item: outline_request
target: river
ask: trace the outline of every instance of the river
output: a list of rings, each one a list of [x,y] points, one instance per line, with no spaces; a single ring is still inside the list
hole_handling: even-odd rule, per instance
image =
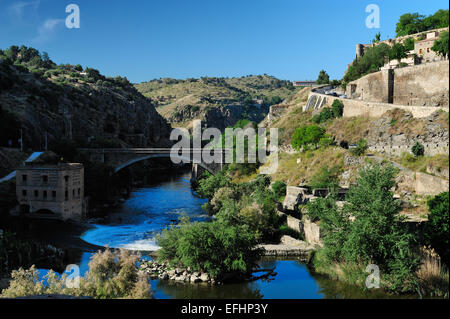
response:
[[[103,223],[95,224],[81,235],[81,239],[88,243],[99,246],[108,246],[112,248],[123,248],[140,251],[145,256],[147,251],[152,251],[158,248],[154,236],[184,214],[195,221],[206,221],[211,218],[202,211],[201,206],[206,200],[198,197],[190,186],[190,172],[180,172],[175,174],[169,174],[155,184],[133,190],[129,198],[118,208],[111,212]],[[380,291],[365,292],[356,287],[350,287],[310,272],[306,265],[296,258],[283,259],[279,258],[264,258],[260,263],[263,268],[275,268],[277,275],[271,280],[259,280],[251,282],[213,286],[204,284],[175,283],[170,281],[156,280],[151,281],[154,297],[162,299],[171,298],[184,298],[188,299],[205,298],[250,298],[293,299],[350,298],[382,298],[391,297]],[[83,250],[75,262],[80,266],[81,275],[88,270],[88,262],[94,251]]]

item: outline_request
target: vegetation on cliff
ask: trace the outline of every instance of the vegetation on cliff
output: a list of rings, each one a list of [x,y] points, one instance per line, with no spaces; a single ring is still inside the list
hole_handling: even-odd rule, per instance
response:
[[[281,101],[290,96],[297,90],[290,81],[283,81],[267,75],[251,76],[236,78],[227,78],[205,77],[198,79],[188,79],[184,80],[168,79],[153,80],[135,85],[139,92],[153,101],[157,106],[157,110],[170,122],[179,125],[195,119],[206,121],[209,127],[217,127],[222,129],[228,126],[233,126],[239,119],[248,119],[259,122],[267,115],[269,105],[281,103]]]
[[[0,50],[0,95],[1,115],[0,119],[3,129],[1,139],[2,146],[7,146],[8,141],[12,140],[13,146],[17,146],[17,139],[20,135],[19,126],[23,129],[24,148],[44,149],[46,137],[50,146],[64,138],[76,140],[80,144],[88,146],[92,143],[99,145],[105,144],[104,141],[114,141],[114,145],[157,146],[166,145],[169,134],[169,127],[166,122],[156,111],[150,101],[140,94],[125,77],[105,77],[97,70],[87,67],[83,69],[80,65],[63,64],[57,65],[51,61],[47,54],[25,46],[12,46],[5,50]]]
[[[315,199],[309,206],[308,213],[313,219],[320,219],[323,233],[324,246],[315,259],[314,266],[319,271],[328,273],[333,272],[333,265],[344,265],[359,270],[359,275],[353,272],[352,276],[366,279],[367,275],[364,270],[367,265],[374,264],[379,267],[382,278],[382,286],[394,291],[415,291],[417,282],[414,274],[418,268],[419,263],[417,250],[418,246],[414,234],[410,232],[399,213],[401,209],[400,202],[394,198],[390,190],[395,184],[395,169],[389,166],[382,167],[377,164],[361,171],[356,186],[351,188],[346,197],[346,202],[342,208],[338,208],[332,197]],[[334,273],[335,276],[345,278],[345,274]]]
[[[396,31],[397,37],[409,35],[418,33],[423,32],[434,29],[448,27],[449,25],[449,9],[445,10],[441,9],[431,15],[427,16],[421,15],[418,13],[408,13],[404,14],[400,17],[399,21],[396,26]]]

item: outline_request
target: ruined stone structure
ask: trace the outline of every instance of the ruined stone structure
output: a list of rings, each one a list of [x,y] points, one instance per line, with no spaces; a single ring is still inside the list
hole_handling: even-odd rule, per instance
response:
[[[365,51],[367,48],[374,47],[383,43],[392,46],[396,43],[404,43],[408,38],[412,38],[415,40],[415,44],[414,53],[423,58],[423,62],[435,61],[435,59],[441,59],[430,49],[433,45],[435,40],[439,39],[440,34],[444,31],[448,31],[450,29],[447,27],[445,28],[441,28],[415,34],[399,37],[378,42],[379,43],[363,44],[356,44],[356,58],[359,58],[363,56]]]
[[[17,169],[16,180],[16,193],[20,209],[20,213],[32,217],[38,217],[67,220],[67,219],[80,220],[86,215],[87,207],[84,197],[84,168],[82,164],[76,163],[62,163],[55,165],[42,165],[30,163],[25,163],[27,164]]]

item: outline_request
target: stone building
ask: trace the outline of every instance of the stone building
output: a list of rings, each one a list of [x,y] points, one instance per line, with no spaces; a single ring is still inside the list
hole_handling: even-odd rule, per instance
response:
[[[432,31],[427,33],[425,38],[421,40],[416,41],[415,44],[414,48],[414,52],[422,61],[423,62],[428,62],[439,61],[443,59],[443,57],[438,56],[432,49],[433,46],[435,41],[439,39],[440,35],[440,31]]]
[[[60,163],[56,165],[42,165],[30,163],[25,163],[25,165],[17,169],[16,178],[16,193],[19,204],[20,213],[32,217],[37,217],[66,220],[70,219],[75,220],[79,220],[86,216],[87,206],[84,197],[84,168],[82,164],[76,163]]]
[[[424,62],[429,62],[438,60],[442,60],[430,49],[433,45],[435,40],[439,39],[440,35],[443,31],[449,31],[449,26],[444,28],[436,29],[415,34],[398,37],[394,39],[390,39],[382,41],[377,43],[365,44],[356,44],[356,58],[358,59],[364,55],[366,49],[379,45],[382,43],[386,44],[392,47],[396,43],[400,43],[404,44],[408,38],[413,38],[415,42],[415,46],[414,51],[415,54],[424,58]],[[429,55],[425,53],[430,53]]]

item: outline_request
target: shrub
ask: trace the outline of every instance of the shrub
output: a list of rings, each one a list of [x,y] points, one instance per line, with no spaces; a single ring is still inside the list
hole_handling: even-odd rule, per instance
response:
[[[394,178],[397,171],[391,166],[382,167],[378,163],[361,171],[356,185],[349,190],[343,208],[339,208],[332,198],[318,199],[308,205],[309,214],[321,219],[321,228],[323,232],[324,249],[321,254],[327,261],[342,265],[355,265],[356,272],[360,272],[367,264],[377,264],[383,277],[382,282],[387,282],[387,289],[400,292],[416,290],[417,279],[415,273],[419,266],[418,249],[416,238],[408,229],[399,213],[401,209],[401,202],[396,200],[390,190],[395,184]]]
[[[333,145],[334,141],[333,137],[327,134],[319,140],[319,146],[322,147],[327,147]]]
[[[215,175],[207,173],[198,181],[198,185],[196,189],[197,193],[201,196],[207,198],[213,198],[215,192],[220,188],[228,186],[230,182],[230,180],[224,171],[222,171]]]
[[[121,298],[151,298],[151,288],[147,277],[139,273],[137,265],[140,256],[123,249],[119,250],[111,250],[107,249],[103,252],[99,252],[94,255],[89,263],[89,270],[84,276],[80,278],[80,288],[71,288],[66,286],[66,281],[67,277],[64,273],[60,278],[52,271],[47,274],[43,280],[39,280],[39,273],[33,265],[29,270],[20,269],[12,272],[12,279],[8,288],[3,290],[1,296],[9,298],[45,294],[60,294],[78,296],[91,296],[98,299]]]
[[[356,156],[360,156],[364,155],[368,148],[367,142],[365,139],[361,138],[362,139],[359,139],[356,147],[350,150],[351,153]]]
[[[430,213],[428,217],[428,221],[425,225],[425,236],[426,243],[436,250],[444,262],[448,267],[449,257],[449,194],[447,191],[436,196],[427,202]]]
[[[256,248],[257,241],[254,233],[250,231],[248,225],[230,225],[220,221],[216,221],[207,223],[191,223],[185,218],[178,227],[172,227],[163,231],[161,235],[157,237],[158,244],[161,248],[159,252],[159,258],[170,262],[173,266],[180,265],[190,268],[195,271],[205,271],[213,277],[218,278],[228,273],[246,274],[256,266],[258,261],[261,256],[261,250]]]
[[[338,167],[333,167],[329,170],[328,166],[323,166],[311,179],[310,183],[309,184],[313,189],[316,188],[330,188],[332,189],[337,187],[339,183],[338,178],[338,174],[339,170]]]
[[[286,189],[287,187],[285,183],[281,181],[275,181],[272,186],[272,190],[277,198],[279,198],[286,195]]]
[[[344,105],[343,102],[337,99],[335,99],[332,104],[332,108],[333,114],[335,118],[338,118],[343,116]]]
[[[424,146],[418,142],[416,142],[413,146],[411,150],[414,155],[414,156],[418,157],[419,156],[423,156],[424,154]]]
[[[292,145],[294,149],[298,150],[302,147],[306,147],[310,145],[317,145],[322,137],[323,137],[325,133],[325,129],[319,126],[315,125],[311,125],[309,126],[303,126],[295,130],[292,136]]]

